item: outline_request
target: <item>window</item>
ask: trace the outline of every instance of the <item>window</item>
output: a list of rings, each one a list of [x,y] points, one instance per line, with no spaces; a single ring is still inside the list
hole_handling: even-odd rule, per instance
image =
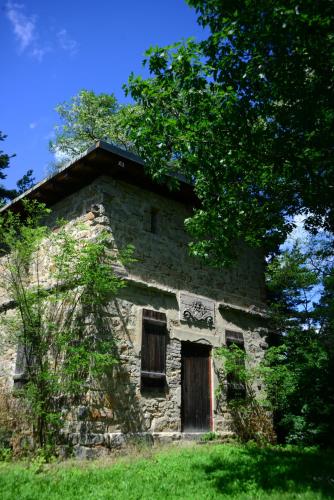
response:
[[[239,378],[238,373],[227,373],[227,397],[228,401],[235,400],[245,399],[246,395],[246,389],[245,382]],[[245,359],[244,354],[245,354],[243,333],[232,331],[226,331],[226,344],[228,348],[235,346],[240,349],[240,356],[237,357],[236,362],[241,369],[245,367]]]
[[[165,386],[166,374],[166,340],[167,334],[166,315],[152,310],[143,309],[142,336],[141,363],[141,384],[142,388],[155,387],[163,388]]]
[[[158,230],[158,209],[152,207],[150,211],[150,232],[154,234],[157,234]]]
[[[17,349],[16,361],[15,368],[15,372],[13,378],[14,389],[20,389],[27,383],[28,379],[28,367],[31,362],[32,357],[31,354],[31,350],[26,346],[23,343],[19,342]]]

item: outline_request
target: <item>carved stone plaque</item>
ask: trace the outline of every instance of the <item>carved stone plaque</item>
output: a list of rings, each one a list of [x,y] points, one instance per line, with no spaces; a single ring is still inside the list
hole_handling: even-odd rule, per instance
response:
[[[215,318],[214,313],[215,310],[214,305],[214,301],[200,297],[180,292],[180,320],[187,321],[191,323],[205,323],[209,327],[213,327]]]

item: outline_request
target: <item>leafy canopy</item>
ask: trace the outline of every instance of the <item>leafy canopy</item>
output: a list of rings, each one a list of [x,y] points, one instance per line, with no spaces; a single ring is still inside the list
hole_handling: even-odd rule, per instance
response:
[[[69,101],[58,105],[56,108],[61,120],[61,125],[55,127],[55,140],[50,142],[50,150],[67,160],[72,158],[83,152],[95,142],[99,140],[104,140],[128,150],[133,148],[125,132],[123,122],[126,117],[136,112],[136,107],[128,105],[124,106],[120,105],[113,94],[105,94],[107,93],[96,94],[92,91],[82,90]]]
[[[147,64],[152,77],[145,79],[131,74],[126,91],[144,111],[133,119],[129,131],[136,148],[156,178],[173,170],[183,174],[193,183],[203,206],[186,223],[193,236],[192,252],[218,264],[226,264],[233,256],[233,241],[236,248],[241,239],[251,246],[264,245],[267,251],[275,250],[291,229],[293,217],[301,213],[307,215],[306,225],[315,231],[321,227],[333,230],[333,198],[331,194],[334,178],[332,161],[334,124],[333,95],[333,4],[327,0],[320,4],[310,1],[300,3],[265,0],[259,2],[208,0],[189,0],[189,4],[195,7],[199,15],[198,22],[211,30],[208,38],[199,44],[191,40],[164,48],[151,47],[143,64]]]
[[[329,445],[333,444],[332,427],[334,416],[334,391],[332,381],[332,375],[334,371],[334,346],[333,337],[334,315],[334,273],[332,245],[333,239],[322,235],[320,239],[312,240],[302,248],[298,244],[275,259],[268,267],[268,285],[272,295],[272,327],[275,332],[276,344],[267,351],[262,373],[266,383],[268,396],[276,416],[277,428],[280,437],[288,441],[303,444],[316,444]]]

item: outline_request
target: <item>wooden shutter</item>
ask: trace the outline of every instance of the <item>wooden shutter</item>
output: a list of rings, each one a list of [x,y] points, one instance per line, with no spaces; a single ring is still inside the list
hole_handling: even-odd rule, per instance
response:
[[[226,332],[226,343],[227,345],[231,345],[233,343],[237,344],[239,346],[244,346],[244,338],[242,333],[234,331],[228,330]]]
[[[144,309],[143,312],[142,335],[141,366],[142,386],[163,386],[165,382],[166,362],[166,339],[167,335],[166,318],[165,314],[150,310]]]
[[[26,346],[23,343],[19,342],[17,348],[16,360],[15,367],[15,372],[13,378],[14,389],[19,389],[23,387],[27,383],[28,379],[28,364],[31,364],[32,361],[31,350]]]
[[[227,400],[246,399],[246,387],[244,382],[239,380],[236,374],[230,372],[227,376]],[[244,338],[241,332],[230,331],[226,331],[226,342],[227,348],[234,344],[244,351]],[[244,359],[238,359],[239,363],[241,367],[245,367],[245,363]]]

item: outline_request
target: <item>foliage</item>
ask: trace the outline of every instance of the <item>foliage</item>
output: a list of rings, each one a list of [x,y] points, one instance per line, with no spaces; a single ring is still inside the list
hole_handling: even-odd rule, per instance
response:
[[[19,180],[17,182],[17,189],[7,190],[1,183],[0,188],[0,207],[5,204],[6,201],[12,199],[31,187],[34,182],[33,174],[32,170],[28,170],[26,174]],[[14,155],[9,155],[0,150],[0,181],[6,179],[6,174],[2,171],[9,167],[10,160]],[[0,141],[4,141],[7,136],[0,131]]]
[[[291,500],[297,498],[303,500],[322,500],[333,497],[333,451],[320,451],[314,448],[280,447],[259,448],[255,446],[212,445],[169,447],[165,450],[153,450],[144,457],[121,457],[89,462],[44,465],[43,470],[36,474],[36,467],[27,467],[23,464],[5,464],[0,467],[0,495],[3,500],[20,499],[47,498],[51,500],[104,499],[149,499],[156,498],[169,499],[182,498],[186,499],[193,498],[199,499],[222,498],[238,500],[255,499]]]
[[[217,390],[217,395],[220,400],[223,398],[226,403],[232,418],[232,429],[240,441],[244,443],[252,441],[261,446],[276,442],[276,436],[273,427],[272,419],[265,401],[261,401],[254,388],[255,384],[260,377],[260,371],[258,366],[254,367],[250,366],[250,360],[245,351],[238,345],[234,343],[228,346],[224,346],[215,349],[214,356],[222,360],[223,364],[222,368],[219,373],[220,383]]]
[[[216,434],[218,433],[212,431],[208,431],[208,432],[204,434],[201,438],[202,443],[203,442],[207,442],[216,441],[218,438],[219,440],[219,434]]]
[[[166,47],[153,47],[147,51],[145,62],[152,76],[145,80],[138,76],[131,75],[125,90],[144,111],[131,119],[130,136],[153,176],[157,178],[176,172],[184,175],[194,186],[202,205],[186,223],[193,236],[192,252],[219,265],[229,263],[241,239],[251,246],[263,245],[267,251],[273,251],[292,229],[292,217],[302,213],[306,215],[306,225],[316,231],[321,227],[333,230],[333,199],[330,187],[333,183],[332,151],[333,139],[333,41],[332,31],[333,3],[326,0],[319,5],[311,0],[298,4],[266,0],[258,2],[232,2],[217,0],[188,0],[198,11],[200,24],[211,29],[208,38],[199,44],[191,40]]]
[[[9,462],[12,458],[12,452],[11,448],[5,448],[1,447],[0,450],[0,462]]]
[[[62,122],[60,126],[55,126],[55,132],[56,136],[54,141],[50,141],[50,150],[55,153],[63,156],[64,161],[79,155],[99,140],[104,140],[110,142],[127,150],[133,150],[133,145],[129,140],[124,129],[124,120],[137,112],[138,107],[129,105],[123,106],[119,104],[113,94],[96,94],[92,91],[82,90],[69,101],[58,105],[56,108]]]
[[[332,189],[334,178],[332,151],[334,142],[333,73],[334,64],[333,3],[327,0],[319,4],[309,0],[299,3],[266,0],[255,2],[229,2],[225,0],[187,0],[198,12],[198,23],[210,30],[208,37],[198,44],[192,40],[165,47],[153,47],[148,50],[144,62],[150,72],[150,78],[145,79],[132,74],[125,89],[142,108],[142,114],[132,117],[130,136],[152,175],[158,179],[172,174],[171,184],[177,186],[177,174],[182,174],[192,184],[202,204],[185,223],[192,235],[191,252],[219,266],[232,263],[241,241],[252,247],[261,246],[267,254],[275,253],[293,227],[296,216],[303,215],[305,227],[315,233],[324,229],[334,234],[334,226]],[[304,253],[295,249],[291,255],[285,255],[270,266],[270,286],[276,294],[272,312],[278,344],[269,351],[266,365],[263,369],[272,406],[289,439],[305,442],[323,442],[330,438],[330,423],[333,419],[333,390],[330,381],[333,371],[333,269],[325,264],[326,269],[319,270],[332,252],[332,242],[325,251]],[[314,308],[311,295],[316,288],[319,294],[324,286],[321,301]]]
[[[0,398],[0,461],[10,460],[16,453],[16,443],[13,439],[13,434],[18,428],[23,429],[22,420],[24,420],[25,415],[22,406],[17,398],[13,397],[13,394],[5,387],[1,385]],[[21,435],[15,434],[18,439],[23,438],[23,432],[18,433]]]
[[[334,390],[331,377],[334,372],[334,339],[333,335],[334,301],[334,270],[330,238],[301,248],[297,245],[286,251],[268,266],[268,285],[273,295],[272,318],[275,335],[275,344],[268,350],[262,372],[265,379],[269,399],[275,412],[280,438],[292,442],[307,444],[333,445],[332,425],[334,418]]]
[[[10,156],[2,151],[1,149],[0,151],[0,178],[1,180],[5,179],[6,175],[3,172],[4,169],[8,168],[10,160]],[[1,184],[0,189],[0,199],[2,199],[11,195],[11,192],[8,192]],[[1,141],[5,140],[6,136],[0,130],[0,141]]]
[[[128,261],[131,257],[131,247],[116,256],[110,246],[108,232],[100,232],[94,239],[90,239],[88,227],[81,227],[81,239],[70,232],[77,228],[58,220],[58,228],[52,231],[46,222],[50,212],[44,205],[34,202],[24,201],[23,215],[8,211],[0,219],[2,258],[1,286],[17,306],[16,313],[5,318],[4,325],[11,341],[19,346],[17,361],[17,379],[22,387],[18,392],[27,403],[31,417],[36,445],[44,448],[52,446],[59,439],[58,435],[66,410],[86,396],[96,376],[100,376],[117,361],[115,355],[115,342],[109,323],[104,321],[107,304],[126,283],[114,274],[112,265],[116,258]]]
[[[15,196],[20,196],[18,195],[22,194],[33,187],[35,182],[35,178],[33,176],[33,172],[30,168],[23,176],[23,177],[16,182],[17,189],[16,190]]]

